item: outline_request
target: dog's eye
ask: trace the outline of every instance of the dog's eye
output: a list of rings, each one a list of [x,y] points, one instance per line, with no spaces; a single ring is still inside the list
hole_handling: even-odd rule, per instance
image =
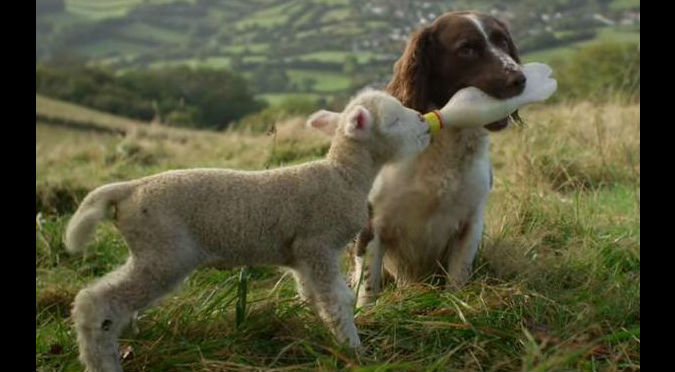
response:
[[[461,57],[468,58],[473,58],[477,53],[477,51],[475,47],[467,44],[459,48],[458,53]]]
[[[503,49],[508,50],[509,48],[507,39],[504,36],[500,35],[497,35],[493,36],[493,43],[499,47]]]
[[[510,49],[509,48],[508,43],[506,39],[501,39],[497,44],[506,50]]]
[[[394,121],[390,122],[387,126],[388,128],[392,128],[396,126],[398,124],[399,120],[399,118],[396,118]]]

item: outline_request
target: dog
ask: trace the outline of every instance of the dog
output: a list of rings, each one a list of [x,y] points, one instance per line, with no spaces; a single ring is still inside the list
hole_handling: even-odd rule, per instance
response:
[[[511,120],[522,122],[516,111],[512,116],[478,128],[462,129],[448,128],[441,130],[429,147],[414,158],[386,166],[380,171],[369,196],[369,223],[359,234],[353,247],[354,268],[350,282],[358,293],[358,304],[363,305],[375,299],[381,287],[382,270],[390,275],[398,285],[439,277],[454,286],[462,286],[470,278],[472,264],[482,237],[484,209],[492,183],[488,133],[505,129]],[[401,58],[395,64],[393,77],[386,90],[408,107],[421,112],[427,112],[443,107],[458,90],[471,85],[494,97],[502,99],[516,96],[524,90],[526,78],[521,69],[518,51],[506,25],[494,17],[473,12],[448,12],[412,35]]]

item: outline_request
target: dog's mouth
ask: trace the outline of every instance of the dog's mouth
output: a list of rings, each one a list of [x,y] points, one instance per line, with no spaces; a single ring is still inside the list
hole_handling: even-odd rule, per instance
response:
[[[502,119],[483,126],[486,130],[493,132],[497,132],[506,129],[509,125],[509,119],[510,118],[506,117]],[[511,96],[499,91],[495,93],[490,93],[490,95],[498,99],[505,99]],[[474,86],[476,85],[466,84],[461,87],[464,88],[468,86]]]
[[[508,127],[508,118],[504,118],[504,119],[488,124],[483,127],[487,129],[488,130],[494,132],[500,131]]]

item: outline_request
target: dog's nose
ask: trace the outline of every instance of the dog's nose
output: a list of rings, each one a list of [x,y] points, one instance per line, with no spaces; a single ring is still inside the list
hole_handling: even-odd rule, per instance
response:
[[[526,81],[527,80],[524,74],[520,71],[517,71],[519,72],[513,74],[508,78],[507,82],[507,86],[511,89],[521,92],[525,87]]]

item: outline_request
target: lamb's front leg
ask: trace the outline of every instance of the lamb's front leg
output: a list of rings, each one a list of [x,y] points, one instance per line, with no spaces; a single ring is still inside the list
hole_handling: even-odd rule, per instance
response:
[[[360,341],[354,321],[353,309],[354,303],[354,298],[353,294],[340,274],[338,264],[339,252],[333,249],[313,250],[312,256],[300,259],[295,269],[300,278],[299,283],[303,283],[304,290],[310,292],[310,299],[314,304],[318,314],[329,327],[339,341],[348,343],[349,347],[356,348],[360,347]]]

